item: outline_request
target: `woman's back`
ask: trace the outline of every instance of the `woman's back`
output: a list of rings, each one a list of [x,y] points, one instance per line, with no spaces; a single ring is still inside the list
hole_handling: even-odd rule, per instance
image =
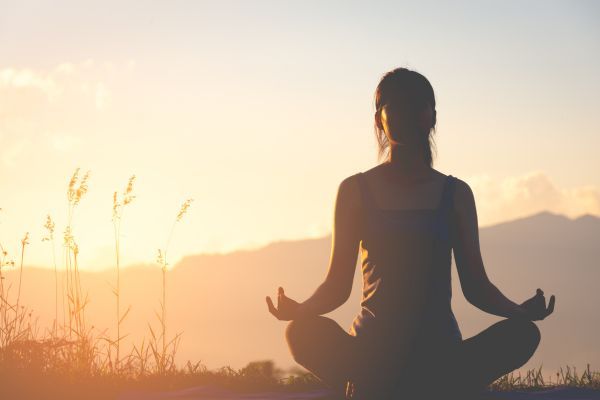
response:
[[[396,68],[382,77],[375,91],[374,125],[380,159],[385,154],[387,161],[367,171],[348,177],[339,185],[335,208],[330,263],[324,282],[301,304],[286,296],[282,287],[278,289],[278,306],[267,296],[268,310],[279,319],[291,320],[286,329],[286,339],[294,359],[337,391],[352,399],[435,398],[441,395],[454,399],[478,392],[499,377],[523,365],[535,351],[540,339],[539,329],[531,320],[544,318],[554,310],[554,296],[547,309],[541,289],[530,299],[519,305],[507,298],[487,278],[479,248],[478,227],[474,196],[470,188],[464,181],[440,173],[433,169],[433,136],[437,119],[435,95],[431,84],[423,75],[405,68]],[[451,308],[451,260],[454,249],[462,291],[468,301],[484,311],[507,318],[464,341]],[[344,303],[350,296],[359,246],[361,251],[363,286],[361,309],[348,332],[333,320],[324,316]],[[438,385],[430,385],[431,376],[435,376]]]
[[[419,342],[430,348],[458,342],[463,339],[451,309],[451,285],[450,281],[451,251],[449,224],[455,177],[445,175],[436,172],[436,176],[417,186],[403,187],[391,184],[382,189],[382,175],[355,174],[360,188],[363,207],[361,247],[361,259],[363,278],[363,295],[360,312],[353,321],[351,333],[372,343],[394,348],[398,355],[417,350]],[[385,190],[387,195],[376,197]]]

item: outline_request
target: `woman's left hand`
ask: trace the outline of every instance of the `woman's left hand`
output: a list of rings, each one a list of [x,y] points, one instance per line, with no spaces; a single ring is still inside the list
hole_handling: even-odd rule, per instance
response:
[[[279,287],[278,292],[277,305],[276,309],[269,295],[265,298],[268,306],[269,312],[274,315],[277,319],[287,321],[292,320],[296,318],[298,314],[298,308],[300,304],[294,300],[286,296],[282,287]]]
[[[536,295],[521,304],[521,308],[525,310],[525,315],[531,320],[542,320],[544,319],[553,312],[555,303],[555,296],[553,295],[551,296],[547,306],[543,291],[538,288],[536,292]]]

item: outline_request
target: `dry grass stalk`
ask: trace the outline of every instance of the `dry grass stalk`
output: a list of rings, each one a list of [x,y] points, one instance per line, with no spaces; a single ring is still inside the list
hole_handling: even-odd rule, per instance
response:
[[[161,310],[160,314],[155,312],[161,328],[160,334],[156,334],[149,323],[149,328],[152,340],[149,345],[157,367],[157,373],[162,374],[172,371],[175,367],[174,357],[178,347],[180,338],[182,333],[176,334],[171,340],[167,341],[167,327],[166,323],[167,319],[166,308],[166,276],[168,263],[167,258],[167,251],[171,241],[176,224],[179,222],[186,213],[193,199],[186,199],[182,205],[172,225],[164,250],[158,249],[156,262],[160,265],[162,273],[162,299],[160,303]]]
[[[54,270],[55,278],[55,317],[52,329],[54,336],[58,335],[57,334],[58,328],[58,292],[59,294],[58,285],[58,272],[56,260],[55,243],[54,236],[55,224],[50,215],[47,215],[46,224],[45,222],[44,227],[48,233],[42,239],[42,241],[49,241],[52,247],[52,254]]]
[[[114,362],[114,366],[118,371],[120,360],[120,343],[123,338],[120,332],[122,323],[130,311],[131,307],[129,306],[125,312],[121,315],[120,304],[120,295],[121,291],[120,280],[120,236],[121,224],[125,207],[136,197],[133,193],[133,184],[135,180],[135,175],[132,175],[129,180],[127,185],[123,193],[122,201],[119,201],[117,192],[115,191],[113,195],[113,211],[112,218],[114,230],[116,258],[116,272],[117,276],[116,283],[116,287],[112,290],[116,298],[116,324],[117,336],[113,343],[116,347],[116,357]]]

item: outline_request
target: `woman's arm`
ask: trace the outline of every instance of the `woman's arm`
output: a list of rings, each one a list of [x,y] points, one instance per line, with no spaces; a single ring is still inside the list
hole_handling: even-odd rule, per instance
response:
[[[332,247],[329,267],[324,281],[308,299],[301,303],[298,308],[298,316],[325,314],[334,310],[343,304],[350,297],[357,260],[360,238],[360,229],[362,218],[360,190],[355,176],[346,178],[339,185],[336,199],[334,217],[334,225],[332,235]]]
[[[510,300],[488,279],[482,259],[479,242],[477,214],[473,192],[467,183],[459,179],[456,182],[454,197],[454,210],[450,226],[455,258],[462,290],[467,300],[476,307],[488,313],[504,317],[526,317],[527,313],[524,308]]]

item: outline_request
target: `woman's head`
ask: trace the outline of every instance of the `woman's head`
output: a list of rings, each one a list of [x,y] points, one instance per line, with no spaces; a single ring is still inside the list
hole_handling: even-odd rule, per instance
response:
[[[432,153],[433,141],[432,134],[435,130],[436,119],[435,98],[433,88],[427,79],[417,72],[404,68],[398,68],[386,73],[381,79],[375,91],[375,132],[379,148],[378,154],[380,159],[389,152],[391,145],[399,145],[406,146],[412,150],[422,152],[425,162],[431,167],[433,160]]]

